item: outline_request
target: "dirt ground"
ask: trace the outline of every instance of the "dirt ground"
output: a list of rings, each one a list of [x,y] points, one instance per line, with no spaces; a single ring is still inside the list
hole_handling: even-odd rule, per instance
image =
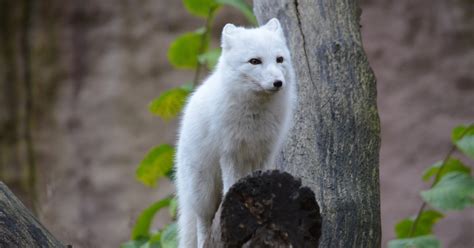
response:
[[[66,69],[66,75],[60,85],[50,117],[38,124],[40,132],[36,135],[38,162],[41,173],[41,207],[40,216],[43,222],[57,237],[76,248],[85,247],[116,247],[129,238],[130,229],[140,210],[174,189],[168,181],[162,181],[156,189],[146,188],[134,179],[135,168],[147,150],[159,143],[174,143],[176,121],[164,122],[148,113],[146,105],[163,90],[192,79],[192,72],[173,70],[167,62],[166,51],[169,43],[180,33],[192,30],[202,25],[202,21],[188,16],[180,1],[151,0],[135,1],[130,0],[104,1],[68,1],[59,8],[63,25],[60,32],[60,55]],[[423,168],[444,157],[448,150],[450,129],[460,123],[474,122],[474,31],[473,4],[468,1],[419,0],[379,1],[364,0],[362,4],[362,33],[367,54],[378,80],[378,103],[382,126],[381,177],[383,244],[393,237],[393,226],[396,220],[415,214],[421,202],[417,192],[427,187],[420,179]],[[461,213],[451,213],[439,223],[435,231],[443,241],[443,247],[464,248],[474,247],[474,211],[470,209]],[[217,17],[214,40],[217,44],[218,31],[226,22],[245,23],[240,14],[228,8]],[[160,214],[157,226],[163,225],[167,214]]]

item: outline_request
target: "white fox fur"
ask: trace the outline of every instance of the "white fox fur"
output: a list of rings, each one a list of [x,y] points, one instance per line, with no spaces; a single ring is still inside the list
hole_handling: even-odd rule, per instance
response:
[[[228,24],[222,30],[222,54],[215,70],[191,96],[185,108],[180,127],[176,159],[176,176],[177,194],[179,202],[178,220],[180,248],[201,248],[210,230],[211,223],[222,197],[235,182],[253,171],[274,168],[275,160],[289,128],[296,97],[296,84],[289,51],[279,21],[274,18],[259,28],[247,29]],[[251,63],[250,59],[257,59],[262,62],[258,64]],[[281,81],[281,87],[274,86],[276,81]]]

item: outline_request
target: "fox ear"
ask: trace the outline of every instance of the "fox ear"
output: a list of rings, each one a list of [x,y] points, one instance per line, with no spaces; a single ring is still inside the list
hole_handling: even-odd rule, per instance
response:
[[[231,47],[231,40],[233,35],[237,32],[238,28],[233,24],[228,23],[228,24],[225,25],[222,31],[221,45],[223,49],[227,49]]]
[[[261,26],[265,28],[268,30],[277,32],[281,32],[281,26],[279,20],[275,18],[271,18],[265,25]]]
[[[223,28],[223,29],[222,33],[225,34],[230,34],[237,30],[237,27],[233,24],[230,23],[226,24]]]

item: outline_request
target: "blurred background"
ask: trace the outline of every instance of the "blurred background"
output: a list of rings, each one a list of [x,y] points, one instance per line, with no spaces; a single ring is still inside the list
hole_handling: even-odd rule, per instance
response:
[[[181,1],[149,0],[58,1],[50,0],[33,1],[0,0],[0,178],[30,207],[36,211],[43,224],[59,239],[76,247],[116,247],[130,238],[130,230],[139,212],[153,202],[175,190],[169,181],[161,180],[156,188],[145,187],[134,178],[137,165],[150,148],[161,143],[175,144],[177,120],[165,122],[149,113],[146,105],[164,90],[192,80],[194,71],[174,70],[166,59],[169,43],[180,34],[204,26],[204,20],[188,15]],[[379,112],[382,126],[382,144],[380,156],[383,245],[394,236],[393,226],[398,220],[415,214],[422,202],[417,192],[428,187],[420,178],[424,168],[443,158],[450,148],[450,130],[458,124],[474,122],[474,3],[470,0],[397,0],[361,0],[363,44],[377,79]],[[474,210],[470,209],[459,213],[451,213],[437,225],[435,231],[445,247],[474,248]],[[227,22],[249,25],[243,15],[234,9],[225,6],[216,17],[213,27],[212,43],[217,47],[221,28]],[[155,224],[159,228],[169,221],[166,213],[160,213]]]

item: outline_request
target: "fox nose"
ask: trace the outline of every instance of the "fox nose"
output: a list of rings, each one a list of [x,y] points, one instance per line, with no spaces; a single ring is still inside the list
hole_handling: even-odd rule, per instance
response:
[[[282,81],[280,80],[276,80],[273,84],[274,87],[279,88],[283,85]]]

